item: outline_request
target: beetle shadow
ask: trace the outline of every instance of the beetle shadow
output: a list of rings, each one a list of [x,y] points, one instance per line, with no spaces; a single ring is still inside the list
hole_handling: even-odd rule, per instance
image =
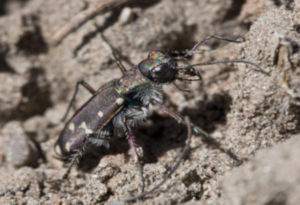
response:
[[[134,135],[136,136],[136,143],[143,148],[143,159],[144,163],[156,163],[160,157],[164,155],[167,151],[181,147],[184,145],[187,138],[187,131],[186,126],[179,124],[172,118],[159,115],[157,112],[155,112],[148,118],[152,125],[144,125],[134,131]],[[191,122],[200,127],[209,134],[214,132],[218,125],[223,125],[227,123],[226,118],[227,113],[230,111],[230,106],[232,99],[228,93],[214,94],[210,99],[206,99],[198,103],[197,108],[185,108],[180,114],[183,116],[189,116]],[[123,138],[118,138],[111,140],[109,149],[102,147],[86,154],[81,159],[78,168],[85,172],[88,172],[95,168],[99,163],[102,157],[108,154],[112,155],[125,153],[125,158],[127,162],[131,156],[128,155],[128,151],[130,147],[125,137]],[[232,152],[228,149],[224,148],[222,144],[210,136],[206,137],[201,136],[203,141],[207,146],[220,151],[226,154],[238,164],[240,164],[239,158]]]
[[[125,154],[125,159],[129,158],[128,154],[127,154],[130,147],[125,137],[123,138],[118,138],[110,140],[109,143],[110,144],[108,148],[102,146],[89,151],[89,152],[84,153],[83,155],[79,161],[78,165],[78,169],[79,169],[84,172],[89,172],[93,170],[93,169],[97,167],[101,160],[104,156],[109,154],[110,155]]]
[[[183,125],[179,125],[173,118],[166,118],[154,113],[150,118],[154,123],[150,126],[145,126],[138,130],[139,136],[136,141],[138,143],[143,144],[144,152],[144,159],[145,163],[155,163],[166,151],[184,146],[187,135],[187,128]],[[189,116],[191,122],[204,130],[209,134],[214,132],[218,125],[224,125],[227,123],[226,118],[227,113],[230,111],[230,106],[232,99],[228,93],[214,94],[211,99],[202,101],[201,100],[195,108],[185,108],[180,114],[183,116]],[[228,149],[227,149],[218,141],[209,135],[210,136],[204,137],[200,136],[205,144],[213,149],[216,149],[232,158],[236,164],[240,164],[240,160],[238,156]]]

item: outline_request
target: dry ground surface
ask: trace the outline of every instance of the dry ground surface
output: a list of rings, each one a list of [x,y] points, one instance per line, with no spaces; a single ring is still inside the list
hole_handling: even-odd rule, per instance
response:
[[[0,204],[105,204],[135,195],[140,192],[140,182],[128,144],[124,138],[116,139],[108,151],[104,149],[83,158],[78,167],[73,169],[68,180],[59,185],[50,185],[47,180],[61,177],[67,166],[54,157],[53,145],[63,125],[61,119],[71,98],[76,82],[83,79],[96,88],[112,79],[119,78],[121,74],[97,32],[101,30],[114,47],[118,49],[124,57],[126,66],[137,65],[153,48],[170,51],[187,49],[207,36],[213,34],[234,38],[239,34],[245,36],[245,42],[237,44],[212,40],[200,48],[210,50],[190,57],[190,63],[224,60],[241,59],[259,64],[269,75],[258,72],[254,67],[242,64],[220,65],[198,67],[203,79],[188,85],[182,84],[189,92],[182,92],[172,84],[165,86],[165,105],[187,117],[210,134],[208,139],[193,136],[188,153],[175,173],[158,191],[139,202],[143,204],[281,204],[300,204],[300,168],[299,164],[300,126],[300,1],[270,0],[188,0],[134,1],[95,17],[98,29],[89,21],[68,36],[58,46],[52,46],[50,42],[55,32],[75,15],[93,5],[97,0],[68,1],[16,0],[1,0],[0,5],[0,111]],[[156,185],[171,167],[187,136],[185,127],[180,126],[155,107],[149,111],[149,117],[143,126],[134,131],[137,138],[137,144],[144,148],[144,168],[147,191]],[[77,108],[90,97],[88,92],[80,90],[76,103]]]

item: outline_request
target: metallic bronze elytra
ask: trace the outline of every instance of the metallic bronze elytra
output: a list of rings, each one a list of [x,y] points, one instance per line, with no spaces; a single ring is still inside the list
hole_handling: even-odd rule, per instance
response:
[[[196,52],[197,47],[206,41],[206,40],[197,44],[183,56],[172,57],[163,51],[151,51],[146,59],[142,61],[136,66],[129,70],[124,67],[113,52],[113,54],[122,73],[122,77],[111,81],[105,84],[96,91],[90,85],[83,81],[77,83],[75,91],[64,118],[66,117],[71,107],[77,93],[79,85],[83,86],[93,95],[73,116],[66,124],[55,145],[55,150],[57,154],[63,157],[67,157],[72,156],[71,163],[62,179],[67,178],[72,167],[84,152],[91,147],[109,147],[109,140],[117,136],[124,135],[126,136],[133,151],[142,182],[142,193],[144,193],[144,184],[143,169],[140,160],[141,158],[138,153],[134,141],[134,137],[132,133],[132,128],[144,121],[147,116],[147,110],[150,105],[156,105],[179,123],[186,125],[193,134],[208,137],[207,133],[187,120],[184,120],[183,117],[176,113],[171,111],[162,104],[162,93],[161,89],[163,85],[174,82],[176,80],[187,80],[189,81],[202,79],[199,73],[194,66],[228,63],[242,63],[256,66],[261,72],[265,72],[259,66],[251,62],[240,60],[226,61],[222,61],[210,63],[200,63],[192,65],[179,65],[178,61],[184,60],[187,55]],[[219,37],[220,36],[210,36],[207,40],[214,38],[232,42],[237,42],[237,41]],[[147,194],[151,193],[151,191],[128,200],[127,201],[139,199]]]
[[[109,83],[112,85],[109,87],[99,89],[88,102],[85,103],[66,124],[55,146],[55,150],[57,154],[64,155],[68,155],[72,153],[76,150],[81,149],[81,145],[86,137],[101,130],[111,121],[112,117],[122,109],[124,100],[122,97],[120,97],[114,88],[113,83]]]

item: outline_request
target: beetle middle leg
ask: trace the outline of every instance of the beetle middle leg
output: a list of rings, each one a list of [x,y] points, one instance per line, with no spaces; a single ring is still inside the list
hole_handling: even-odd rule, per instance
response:
[[[175,162],[172,166],[171,168],[158,184],[155,186],[150,190],[142,193],[136,196],[128,198],[127,199],[116,202],[115,204],[123,204],[127,202],[134,201],[142,198],[157,191],[158,188],[165,183],[170,176],[174,173],[179,166],[184,157],[187,153],[190,147],[189,146],[191,141],[192,133],[191,124],[188,117],[185,117],[185,123],[187,127],[187,138],[185,142],[185,144],[181,151],[179,153],[175,160]]]
[[[96,90],[93,88],[86,82],[82,80],[81,80],[76,83],[76,85],[75,90],[73,94],[72,98],[69,104],[66,112],[61,121],[64,122],[66,119],[72,106],[75,101],[75,99],[79,89],[79,85],[83,86],[85,88],[93,95],[96,93]]]
[[[145,184],[145,180],[143,174],[143,166],[141,162],[141,159],[138,152],[134,141],[134,137],[129,126],[127,124],[125,116],[122,120],[125,128],[125,132],[126,136],[127,137],[132,150],[133,150],[135,157],[135,163],[140,175],[141,180],[142,184],[142,193],[144,192]]]

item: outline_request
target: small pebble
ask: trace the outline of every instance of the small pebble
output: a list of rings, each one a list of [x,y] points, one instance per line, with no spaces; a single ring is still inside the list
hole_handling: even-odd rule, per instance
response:
[[[119,20],[120,24],[122,25],[126,24],[131,21],[133,17],[133,13],[131,8],[127,7],[125,7],[122,11],[120,15]]]

